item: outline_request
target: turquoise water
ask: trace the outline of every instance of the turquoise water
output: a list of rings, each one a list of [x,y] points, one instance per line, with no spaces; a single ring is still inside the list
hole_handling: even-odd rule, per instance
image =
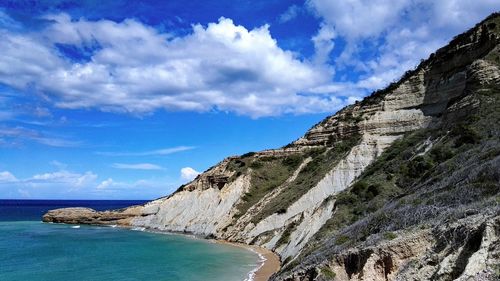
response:
[[[77,228],[69,225],[43,223],[38,221],[4,221],[0,221],[0,281],[24,281],[28,280],[47,281],[78,281],[143,280],[208,281],[243,280],[247,278],[249,272],[257,266],[258,258],[256,254],[237,247],[212,243],[208,241],[179,235],[159,234],[108,227],[81,226]]]

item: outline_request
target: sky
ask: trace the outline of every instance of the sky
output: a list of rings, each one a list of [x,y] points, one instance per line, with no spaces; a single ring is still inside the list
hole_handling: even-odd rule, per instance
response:
[[[407,70],[411,69],[437,49],[493,12],[500,10],[500,0],[370,0],[330,1],[326,0],[168,1],[18,0],[14,1],[0,0],[0,199],[151,199],[167,195],[226,157],[285,145],[300,137],[314,124],[345,106],[396,80]]]

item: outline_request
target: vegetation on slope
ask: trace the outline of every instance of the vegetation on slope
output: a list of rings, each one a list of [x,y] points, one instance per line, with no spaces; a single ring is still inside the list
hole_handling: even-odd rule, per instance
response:
[[[307,256],[325,255],[325,252],[332,253],[374,237],[381,239],[392,239],[396,237],[393,231],[415,227],[429,227],[438,225],[447,219],[455,219],[482,212],[500,213],[500,134],[500,84],[481,85],[474,89],[474,97],[480,101],[479,109],[458,121],[453,120],[436,129],[423,129],[410,133],[395,142],[373,163],[367,168],[352,186],[329,200],[336,199],[334,214],[310,242],[305,252],[296,260],[286,267],[290,269]]]
[[[246,192],[242,198],[242,201],[236,206],[239,212],[235,217],[239,217],[246,213],[252,206],[258,202],[267,194],[282,184],[288,179],[301,163],[302,159],[300,155],[293,155],[285,157],[274,157],[270,156],[258,157],[250,157],[254,155],[245,155],[240,158],[232,160],[229,164],[230,169],[236,171],[235,176],[238,176],[251,170],[251,178],[250,182],[251,186],[248,192]]]
[[[280,187],[281,191],[265,205],[257,214],[253,214],[250,221],[255,224],[267,217],[275,213],[285,213],[290,205],[296,201],[319,182],[351,149],[355,145],[359,143],[360,137],[357,133],[336,142],[332,142],[330,146],[309,148],[291,155],[285,156],[264,156],[253,153],[248,153],[238,158],[232,159],[229,163],[227,167],[235,173],[229,182],[246,173],[250,175],[250,188],[243,196],[241,201],[236,207],[238,212],[233,219],[237,219],[244,215],[253,206],[266,196],[266,195]],[[311,159],[300,171],[292,182],[286,182],[299,167],[307,157]]]
[[[253,223],[257,223],[263,219],[275,213],[285,213],[290,205],[291,205],[301,197],[309,190],[313,187],[342,159],[346,156],[353,146],[360,142],[360,136],[356,134],[349,138],[337,142],[331,147],[326,147],[311,149],[304,155],[307,157],[311,157],[312,159],[298,174],[296,179],[285,186],[282,192],[281,192],[275,197],[257,214],[253,216],[252,221]]]

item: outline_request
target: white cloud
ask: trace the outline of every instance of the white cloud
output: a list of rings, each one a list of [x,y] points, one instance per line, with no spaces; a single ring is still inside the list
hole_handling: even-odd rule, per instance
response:
[[[337,40],[344,40],[345,46],[338,56],[334,58],[336,73],[343,69],[350,69],[351,73],[357,72],[360,76],[358,81],[350,81],[351,87],[366,91],[381,88],[398,78],[407,70],[416,66],[420,60],[425,58],[438,48],[444,45],[454,36],[463,32],[493,12],[500,10],[500,2],[495,0],[479,0],[475,1],[461,0],[444,0],[440,1],[426,0],[354,0],[346,1],[308,0],[307,4],[321,18],[323,23],[318,33],[314,38],[317,56],[325,58],[325,52],[329,50],[327,42],[320,40],[321,45],[317,44],[318,38],[324,38],[325,28],[332,29],[337,36],[330,36],[332,45]]]
[[[193,24],[191,34],[177,37],[157,30],[138,21],[129,19],[119,22],[107,20],[90,21],[83,18],[75,20],[64,14],[45,16],[51,23],[36,32],[20,32],[14,21],[0,11],[0,19],[8,23],[0,31],[0,82],[19,89],[28,89],[39,94],[60,108],[95,108],[105,111],[121,112],[143,115],[159,110],[208,112],[213,110],[232,112],[253,117],[278,115],[288,113],[333,112],[345,105],[347,99],[388,84],[457,34],[467,29],[493,11],[500,9],[500,2],[496,0],[445,0],[441,1],[421,0],[353,0],[345,1],[309,0],[305,3],[321,20],[320,29],[312,38],[316,54],[308,60],[299,58],[295,53],[281,49],[271,34],[267,25],[250,30],[226,18],[205,26]],[[77,49],[93,50],[88,60],[73,61],[57,48],[58,43]],[[297,16],[305,7],[293,5],[277,20],[286,22]],[[331,88],[332,83],[347,83],[352,93],[336,92],[318,92],[318,89]],[[73,144],[44,138],[36,141],[55,146],[69,146]],[[331,78],[347,69],[356,74]],[[334,48],[339,48],[332,59],[331,53]],[[6,113],[2,118],[12,118]],[[50,114],[40,111],[41,116]]]
[[[144,170],[159,170],[163,169],[161,166],[149,163],[128,164],[121,163],[114,163],[112,166],[113,168],[122,169]]]
[[[81,145],[81,142],[66,139],[52,136],[46,134],[46,133],[39,131],[22,127],[0,127],[0,137],[2,137],[6,143],[17,143],[20,139],[21,141],[26,140],[33,141],[45,145],[55,147],[73,147]]]
[[[329,25],[334,26],[336,31],[342,36],[351,39],[363,37],[377,36],[381,32],[397,21],[400,13],[412,0],[360,0],[340,1],[318,0],[309,0],[308,3],[325,21]]]
[[[18,180],[13,174],[8,171],[4,171],[0,172],[0,183],[8,183],[17,182]]]
[[[171,154],[179,152],[191,150],[195,148],[196,147],[190,146],[178,146],[176,147],[166,148],[148,151],[138,152],[96,152],[96,154],[107,156],[162,156]]]
[[[190,167],[185,167],[181,169],[181,178],[185,180],[190,181],[197,177],[196,176],[200,174],[201,173],[197,171]]]
[[[105,189],[116,184],[113,180],[112,178],[108,178],[108,179],[101,182],[96,188],[99,189]]]
[[[70,187],[77,188],[87,186],[94,182],[97,178],[97,175],[90,171],[88,171],[82,174],[78,173],[69,172],[69,171],[62,170],[57,172],[38,174],[34,175],[33,177],[25,181],[30,183],[37,184],[64,184]]]
[[[26,178],[17,178],[10,172],[6,171],[0,172],[0,193],[6,198],[41,198],[52,199],[56,198],[65,199],[97,198],[95,199],[112,198],[121,199],[156,198],[172,191],[181,184],[180,180],[170,181],[168,177],[164,178],[139,179],[131,182],[117,181],[110,178],[101,181],[97,181],[98,176],[90,171],[84,173],[72,172],[64,170],[37,174]]]
[[[333,39],[337,36],[336,35],[334,28],[329,25],[323,25],[318,32],[318,34],[313,37],[312,40],[314,44],[315,50],[315,57],[314,59],[317,64],[323,64],[328,63],[329,56],[334,47]]]
[[[128,20],[118,23],[109,20],[89,21],[84,19],[74,20],[64,14],[46,17],[53,22],[46,28],[36,33],[18,33],[1,29],[0,82],[22,89],[33,88],[42,93],[60,108],[98,108],[103,111],[126,112],[134,114],[145,114],[160,109],[204,112],[214,110],[233,112],[254,117],[276,115],[288,113],[331,112],[343,104],[341,100],[315,95],[302,95],[310,88],[328,82],[331,77],[330,69],[297,58],[294,53],[281,49],[270,33],[267,25],[250,30],[240,25],[235,25],[231,19],[222,18],[216,23],[211,23],[207,26],[193,25],[192,33],[183,37],[172,37],[134,20]],[[81,48],[96,48],[88,62],[73,62],[62,57],[61,52],[56,49],[55,44],[65,44]]]
[[[45,185],[63,185],[66,187],[74,188],[78,188],[88,186],[93,183],[97,179],[97,175],[90,171],[88,171],[82,174],[78,173],[71,172],[64,170],[59,171],[39,174],[36,174],[28,178],[23,179],[19,179],[11,173],[7,171],[0,172],[0,183],[14,183],[24,185],[36,186]]]
[[[282,14],[278,17],[278,21],[281,23],[284,23],[290,21],[294,19],[301,13],[302,9],[300,6],[296,5],[291,5],[293,6],[288,7],[288,9]]]
[[[67,164],[61,162],[56,160],[51,160],[49,164],[61,170],[63,170],[67,168]]]

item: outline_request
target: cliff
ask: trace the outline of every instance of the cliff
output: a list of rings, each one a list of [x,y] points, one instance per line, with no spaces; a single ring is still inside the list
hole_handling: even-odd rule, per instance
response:
[[[73,223],[112,224],[197,234],[232,241],[258,245],[272,250],[281,256],[283,267],[272,280],[487,280],[497,278],[499,273],[500,193],[500,14],[493,14],[470,30],[456,38],[421,63],[415,70],[409,71],[398,81],[362,100],[341,110],[313,127],[301,138],[285,147],[226,158],[171,195],[129,209],[101,212],[85,209],[62,209],[51,211],[44,216],[43,221]]]

